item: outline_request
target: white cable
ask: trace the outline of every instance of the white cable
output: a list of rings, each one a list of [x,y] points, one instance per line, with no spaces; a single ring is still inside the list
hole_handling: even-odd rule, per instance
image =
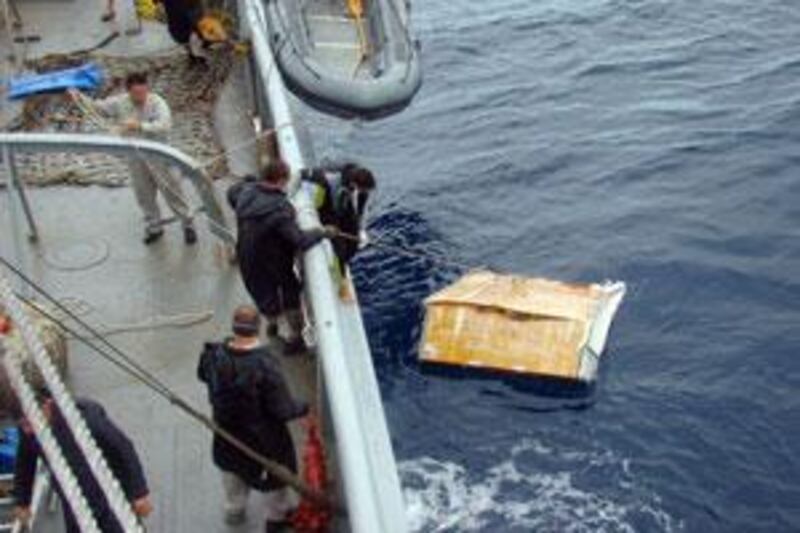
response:
[[[145,533],[132,509],[118,481],[113,474],[90,432],[72,397],[68,391],[22,307],[4,275],[0,273],[0,300],[19,329],[25,345],[41,373],[55,403],[72,433],[79,448],[85,457],[91,471],[104,494],[113,513],[126,533]]]
[[[38,442],[47,460],[50,469],[57,480],[82,531],[93,533],[101,533],[83,492],[61,451],[60,447],[36,401],[33,390],[25,379],[22,368],[23,364],[19,354],[12,350],[7,349],[0,335],[0,355],[5,352],[4,356],[0,357],[3,361],[10,384],[19,402],[23,412],[33,428],[37,437]]]

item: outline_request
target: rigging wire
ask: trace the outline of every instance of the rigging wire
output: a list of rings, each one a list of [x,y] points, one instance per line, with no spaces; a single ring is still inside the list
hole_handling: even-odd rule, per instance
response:
[[[393,254],[418,259],[423,259],[444,267],[454,268],[458,270],[471,271],[481,269],[489,269],[495,272],[499,272],[497,269],[482,265],[469,264],[464,262],[450,259],[437,254],[433,254],[404,246],[393,244],[388,244],[381,241],[386,235],[385,233],[374,240],[368,241],[365,247],[370,247],[380,249]],[[333,227],[334,235],[337,237],[359,243],[363,242],[359,236],[343,232]]]
[[[186,400],[173,391],[156,376],[119,348],[110,342],[107,338],[64,305],[54,296],[1,255],[0,262],[8,269],[58,309],[98,340],[107,350],[98,346],[84,335],[79,333],[49,312],[26,298],[20,299],[35,308],[44,316],[57,324],[104,359],[132,377],[169,402],[179,410],[214,433],[261,466],[266,471],[291,487],[312,502],[321,507],[343,512],[341,505],[333,498],[310,487],[295,474],[283,465],[262,455],[194,407]]]

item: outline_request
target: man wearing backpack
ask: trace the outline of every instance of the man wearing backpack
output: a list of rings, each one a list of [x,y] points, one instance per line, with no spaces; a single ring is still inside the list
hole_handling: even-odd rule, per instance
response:
[[[233,336],[220,343],[207,343],[200,358],[197,377],[206,384],[215,422],[261,455],[279,463],[293,472],[297,473],[297,458],[287,422],[307,415],[308,405],[294,399],[281,373],[278,362],[259,339],[260,317],[258,310],[254,306],[244,305],[237,308],[233,317]],[[260,464],[216,434],[213,440],[213,461],[221,471],[225,497],[225,520],[229,525],[244,523],[247,500],[250,489],[267,493],[266,511],[267,531],[287,523],[297,502],[283,482],[269,475]]]

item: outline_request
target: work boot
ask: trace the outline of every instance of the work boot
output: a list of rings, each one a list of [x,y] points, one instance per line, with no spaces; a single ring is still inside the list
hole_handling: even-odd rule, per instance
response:
[[[288,518],[283,520],[277,521],[271,520],[267,520],[265,524],[265,533],[277,533],[288,532],[292,529],[292,524]]]
[[[294,357],[304,355],[309,351],[301,335],[295,338],[286,342],[283,352],[285,356],[290,357]]]
[[[266,334],[269,339],[275,339],[279,337],[279,327],[277,323],[269,323],[268,321],[266,328]]]
[[[158,241],[163,237],[164,233],[164,229],[159,229],[154,231],[148,231],[143,239],[143,243],[148,246]]]
[[[185,244],[190,245],[194,245],[197,241],[197,235],[196,231],[193,226],[185,226],[183,232],[184,230],[184,238]]]

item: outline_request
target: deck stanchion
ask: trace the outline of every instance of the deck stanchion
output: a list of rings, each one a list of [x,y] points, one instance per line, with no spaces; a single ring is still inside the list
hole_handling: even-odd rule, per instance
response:
[[[24,182],[20,179],[15,159],[15,150],[10,146],[3,146],[3,158],[5,162],[10,182],[9,184],[9,195],[11,198],[11,190],[16,191],[24,212],[29,229],[29,240],[34,242],[38,241],[39,233],[27,195]]]

